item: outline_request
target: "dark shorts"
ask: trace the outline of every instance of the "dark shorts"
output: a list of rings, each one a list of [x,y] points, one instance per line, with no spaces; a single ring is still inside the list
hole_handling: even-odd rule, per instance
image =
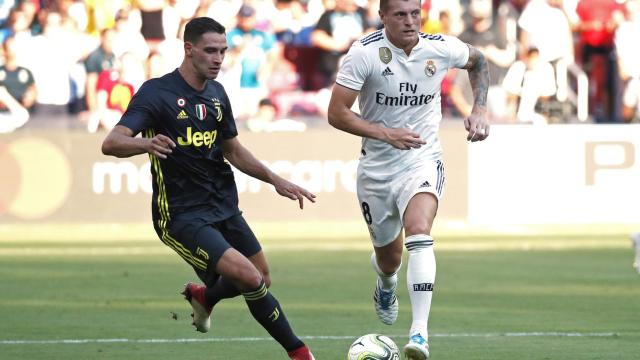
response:
[[[261,251],[261,247],[256,237],[240,213],[222,221],[214,222],[205,219],[197,214],[180,214],[182,215],[166,224],[159,220],[154,221],[154,227],[161,240],[170,247],[188,263],[193,267],[196,273],[205,284],[212,285],[219,277],[215,270],[217,263],[227,249],[233,248],[248,258]]]

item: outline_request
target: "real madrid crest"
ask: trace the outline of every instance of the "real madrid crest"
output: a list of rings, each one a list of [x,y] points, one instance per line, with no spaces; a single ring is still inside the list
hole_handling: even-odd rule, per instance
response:
[[[428,60],[426,61],[425,70],[425,74],[430,77],[434,75],[436,71],[436,67],[433,61],[434,60]]]
[[[392,55],[391,50],[387,47],[380,47],[379,50],[379,57],[382,62],[386,64],[388,64],[392,59]]]

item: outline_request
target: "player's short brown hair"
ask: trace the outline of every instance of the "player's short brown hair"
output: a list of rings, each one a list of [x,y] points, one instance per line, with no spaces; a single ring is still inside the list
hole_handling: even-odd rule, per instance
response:
[[[196,17],[191,20],[186,24],[184,32],[184,42],[196,43],[202,36],[204,34],[208,32],[212,32],[225,35],[226,31],[225,27],[215,20],[209,17]]]

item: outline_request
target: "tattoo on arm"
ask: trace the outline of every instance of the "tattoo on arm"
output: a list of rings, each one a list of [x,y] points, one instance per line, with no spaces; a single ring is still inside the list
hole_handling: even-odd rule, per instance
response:
[[[478,105],[486,107],[487,103],[487,95],[489,84],[489,74],[486,60],[483,54],[479,50],[472,46],[467,44],[469,48],[469,59],[467,63],[463,68],[467,69],[474,97],[474,106]]]

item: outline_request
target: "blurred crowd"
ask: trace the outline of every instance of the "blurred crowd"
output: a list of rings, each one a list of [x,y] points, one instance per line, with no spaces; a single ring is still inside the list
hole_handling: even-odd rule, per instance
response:
[[[324,124],[331,89],[341,58],[357,37],[381,27],[378,15],[379,0],[0,0],[0,41],[2,45],[0,73],[0,132],[10,132],[21,127],[82,128],[90,132],[112,128],[141,84],[148,79],[160,76],[177,68],[183,57],[182,30],[187,21],[196,16],[211,16],[227,28],[229,49],[219,78],[229,93],[237,121],[250,131],[303,131],[309,126]],[[488,100],[491,122],[544,124],[573,122],[618,123],[637,122],[640,116],[640,53],[633,44],[640,35],[640,0],[423,0],[422,32],[450,34],[480,49],[488,59],[491,79]],[[442,84],[442,109],[445,119],[460,119],[471,113],[472,95],[466,71],[452,69]]]

